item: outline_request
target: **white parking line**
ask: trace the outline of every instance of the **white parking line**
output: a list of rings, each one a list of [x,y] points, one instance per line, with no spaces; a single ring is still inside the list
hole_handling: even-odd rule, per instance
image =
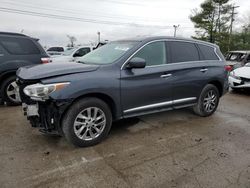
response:
[[[138,146],[131,147],[122,151],[123,152],[129,152],[135,150],[136,150],[143,147],[142,145],[138,145]]]

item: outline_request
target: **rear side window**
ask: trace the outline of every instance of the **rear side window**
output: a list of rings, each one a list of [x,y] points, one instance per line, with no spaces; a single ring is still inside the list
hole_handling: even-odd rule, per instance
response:
[[[169,51],[171,55],[171,63],[185,62],[192,61],[199,61],[199,53],[197,48],[195,45],[195,44],[189,42],[171,41],[167,43],[169,47]]]
[[[40,54],[40,50],[37,47],[30,39],[24,38],[5,37],[4,37],[0,37],[0,41],[2,45],[10,54],[19,55],[39,54]]]
[[[144,59],[146,62],[146,66],[151,66],[165,64],[166,62],[166,49],[165,42],[159,41],[161,42],[155,42],[148,44],[135,54],[133,57],[138,57]]]
[[[219,60],[218,56],[216,55],[213,47],[208,46],[200,44],[198,44],[198,46],[201,52],[201,60]]]

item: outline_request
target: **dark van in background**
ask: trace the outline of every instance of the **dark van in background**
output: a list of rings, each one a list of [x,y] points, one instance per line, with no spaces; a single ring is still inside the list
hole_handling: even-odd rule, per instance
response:
[[[16,78],[16,70],[23,66],[46,63],[50,62],[48,56],[44,50],[38,42],[38,39],[35,39],[22,34],[5,32],[0,32],[0,98],[9,105],[16,105],[20,103],[19,93],[15,82]]]

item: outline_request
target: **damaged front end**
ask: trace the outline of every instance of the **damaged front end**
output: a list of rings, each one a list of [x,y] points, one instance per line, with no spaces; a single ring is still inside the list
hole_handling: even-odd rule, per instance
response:
[[[46,98],[40,97],[28,96],[26,91],[26,94],[25,92],[25,88],[26,88],[33,85],[38,85],[36,84],[40,82],[37,80],[29,81],[21,80],[20,78],[16,80],[19,87],[20,95],[22,101],[22,105],[24,114],[30,122],[32,127],[34,127],[39,128],[41,132],[49,134],[57,134],[62,135],[61,124],[61,119],[63,114],[71,103],[72,103],[72,100],[55,100],[51,98],[46,96]]]
[[[250,78],[246,78],[234,75],[232,72],[229,77],[229,84],[231,88],[250,88]]]

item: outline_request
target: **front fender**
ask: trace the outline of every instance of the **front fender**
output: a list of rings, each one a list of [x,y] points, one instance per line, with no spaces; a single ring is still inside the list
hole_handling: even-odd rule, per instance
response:
[[[110,98],[113,102],[116,110],[116,114],[121,114],[120,85],[120,81],[119,77],[120,77],[119,71],[112,71],[112,73],[108,73],[104,71],[93,71],[95,72],[90,72],[74,74],[47,79],[42,81],[43,84],[51,83],[70,82],[70,84],[61,90],[51,93],[50,96],[51,99],[57,101],[65,101],[69,100],[72,101],[86,95],[91,96],[104,95]]]

